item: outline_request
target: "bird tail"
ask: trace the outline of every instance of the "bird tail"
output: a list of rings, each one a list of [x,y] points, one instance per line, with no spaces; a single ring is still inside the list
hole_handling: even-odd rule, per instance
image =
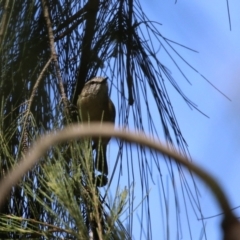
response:
[[[98,149],[96,151],[95,166],[96,170],[97,170],[102,173],[106,175],[108,175],[108,167],[107,163],[106,154],[107,145],[105,144],[99,144]]]

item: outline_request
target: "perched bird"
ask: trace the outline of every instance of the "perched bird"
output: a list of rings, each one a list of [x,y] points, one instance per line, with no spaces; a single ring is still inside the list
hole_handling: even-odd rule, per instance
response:
[[[85,83],[85,84],[78,98],[77,105],[79,111],[80,117],[83,122],[110,122],[115,123],[115,118],[116,113],[115,111],[115,107],[113,103],[109,97],[108,90],[107,78],[99,77],[95,77],[89,81]],[[97,138],[93,138],[93,146],[96,150],[95,168],[100,172],[106,175],[108,174],[108,167],[106,157],[106,153],[107,145],[110,139],[111,138],[103,138],[101,139]]]

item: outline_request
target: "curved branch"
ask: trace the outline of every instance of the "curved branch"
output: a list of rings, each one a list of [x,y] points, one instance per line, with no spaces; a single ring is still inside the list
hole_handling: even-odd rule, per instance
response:
[[[199,177],[207,184],[214,194],[218,201],[221,207],[224,212],[230,212],[230,206],[223,192],[220,187],[214,179],[205,171],[192,162],[186,157],[177,152],[176,150],[170,149],[159,142],[150,139],[144,136],[143,133],[133,133],[124,131],[120,129],[114,131],[113,124],[100,124],[102,125],[97,124],[91,124],[91,128],[88,124],[75,124],[71,125],[60,131],[49,134],[42,137],[38,140],[36,142],[31,149],[26,157],[21,160],[17,166],[15,166],[8,176],[1,182],[0,187],[0,205],[1,205],[5,195],[9,192],[12,186],[16,185],[23,175],[33,167],[46,152],[51,146],[56,145],[62,142],[85,137],[96,136],[109,137],[111,136],[119,138],[128,142],[133,142],[151,148],[172,159],[181,164],[193,172]]]
[[[0,183],[0,207],[1,207],[10,191],[12,186],[16,185],[27,172],[32,169],[39,160],[47,151],[51,147],[60,143],[71,140],[76,139],[93,136],[111,137],[119,138],[127,142],[133,142],[155,150],[164,155],[168,156],[169,160],[173,160],[181,164],[197,175],[211,190],[224,213],[225,216],[223,224],[224,231],[229,231],[234,224],[234,229],[238,228],[240,232],[238,220],[231,211],[230,205],[222,189],[212,176],[200,167],[190,161],[187,157],[176,151],[165,146],[161,143],[151,138],[147,138],[142,132],[135,133],[120,129],[114,129],[113,124],[107,124],[91,123],[91,127],[87,124],[72,124],[60,131],[43,136],[37,140],[29,152],[9,173]],[[238,237],[233,239],[239,239]]]

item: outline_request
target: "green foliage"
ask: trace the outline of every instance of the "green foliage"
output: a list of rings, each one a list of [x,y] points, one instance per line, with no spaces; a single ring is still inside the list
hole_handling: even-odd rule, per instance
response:
[[[75,111],[76,100],[86,80],[97,75],[110,75],[110,87],[116,98],[118,125],[132,127],[159,136],[164,136],[167,142],[176,145],[183,153],[188,154],[187,145],[178,126],[164,81],[168,80],[188,104],[195,107],[185,96],[166,68],[159,60],[154,49],[153,39],[162,47],[173,60],[170,52],[176,53],[173,42],[162,36],[154,24],[147,18],[138,1],[91,0],[87,1],[71,0],[58,1],[32,0],[11,1],[5,0],[0,2],[0,104],[0,177],[4,178],[5,174],[16,164],[19,158],[25,154],[35,139],[51,130],[60,129],[65,125],[78,120]],[[26,175],[18,186],[14,187],[2,210],[0,233],[2,239],[24,238],[28,239],[35,238],[46,239],[58,236],[66,238],[87,239],[90,230],[96,240],[104,235],[103,239],[128,239],[132,238],[134,189],[131,187],[134,182],[141,182],[140,191],[145,201],[142,208],[141,223],[146,217],[145,226],[141,228],[141,232],[148,231],[148,239],[152,238],[151,227],[149,185],[155,170],[161,177],[161,167],[156,154],[138,146],[136,149],[138,158],[132,155],[132,148],[120,142],[112,174],[109,178],[109,188],[112,184],[112,179],[122,179],[122,164],[127,164],[125,179],[128,185],[122,192],[117,192],[113,202],[107,203],[108,188],[103,194],[96,186],[97,181],[94,175],[92,160],[92,151],[88,149],[88,144],[78,144],[74,142],[52,149],[33,170]],[[180,211],[178,201],[178,190],[175,185],[176,172],[182,188],[181,193],[187,195],[193,205],[194,211],[201,212],[194,180],[187,181],[180,166],[174,166],[166,160],[165,165],[171,177],[176,206],[176,216]],[[128,218],[126,227],[118,220],[123,207]],[[48,10],[50,25],[47,24],[46,15],[43,10],[44,3]],[[148,98],[154,99],[154,106],[157,110],[153,113]],[[164,188],[160,189],[164,198],[164,207],[168,208]],[[123,189],[119,180],[117,189]],[[69,104],[65,104],[65,95]],[[55,46],[50,46],[53,39]],[[143,34],[143,30],[150,35]],[[50,36],[51,30],[54,36]]]
[[[61,146],[61,148],[55,148],[50,151],[47,157],[44,157],[41,161],[23,180],[15,189],[19,188],[24,199],[22,207],[25,211],[22,217],[6,214],[1,215],[1,223],[0,228],[1,236],[18,238],[50,238],[87,239],[89,235],[89,228],[98,231],[98,235],[105,239],[127,239],[129,237],[125,229],[119,229],[118,225],[122,226],[118,221],[121,210],[125,204],[127,193],[125,189],[113,203],[114,206],[106,211],[102,206],[102,201],[99,197],[99,191],[93,174],[92,149],[87,147],[90,142],[81,143],[77,142],[73,142],[67,146]]]

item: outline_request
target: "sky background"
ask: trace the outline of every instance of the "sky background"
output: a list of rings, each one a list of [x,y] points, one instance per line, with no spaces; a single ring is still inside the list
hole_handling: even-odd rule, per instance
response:
[[[197,51],[196,53],[181,48],[177,48],[181,54],[198,72],[192,70],[184,64],[180,65],[185,74],[186,73],[192,84],[187,83],[164,54],[160,52],[160,61],[171,70],[172,75],[188,98],[198,105],[199,109],[210,118],[206,117],[195,110],[191,110],[169,84],[168,89],[177,119],[183,135],[188,144],[190,153],[196,163],[206,169],[218,180],[227,194],[233,207],[240,206],[240,193],[239,189],[240,183],[240,150],[239,146],[240,140],[240,86],[239,82],[240,70],[240,13],[240,0],[229,0],[232,28],[230,32],[227,10],[227,4],[225,0],[210,0],[192,1],[180,0],[176,3],[172,1],[157,0],[153,1],[141,0],[142,7],[150,20],[160,22],[163,26],[157,26],[162,35]],[[153,184],[150,195],[154,198],[152,207],[153,211],[152,218],[153,239],[165,239],[165,235],[160,227],[159,220],[161,214],[159,208],[159,186]],[[204,217],[216,216],[220,211],[206,186],[198,182],[201,195],[200,199]],[[221,235],[220,225],[221,217],[215,217],[206,220],[206,227],[207,239],[219,240]],[[192,239],[205,239],[201,234],[201,222],[193,215],[191,225],[194,235]],[[211,86],[200,74],[204,75],[209,81],[231,99],[230,101]],[[182,221],[183,228],[182,239],[191,239],[190,234],[185,234],[187,222]],[[177,239],[175,229],[171,229],[170,239]],[[138,235],[140,226],[134,228],[135,239],[139,239]],[[167,185],[169,180],[166,172],[163,176]],[[175,205],[169,199],[169,207]],[[240,217],[240,210],[235,212]],[[141,239],[147,239],[143,235]],[[168,197],[171,198],[171,192]]]
[[[156,0],[158,1],[151,1],[150,5],[148,1],[142,1],[143,7],[150,19],[163,23],[159,30],[164,36],[193,49],[198,51],[198,54],[191,52],[185,50],[181,51],[186,60],[190,63],[213,84],[232,100],[229,101],[207,83],[199,74],[192,71],[186,67],[185,71],[191,81],[192,85],[190,85],[173,69],[167,64],[172,64],[162,57],[161,61],[172,71],[173,76],[180,86],[184,92],[209,118],[205,117],[195,110],[191,111],[180,97],[173,93],[172,101],[177,119],[184,137],[188,143],[190,152],[195,162],[206,169],[216,177],[221,184],[228,195],[233,208],[240,205],[240,176],[239,172],[240,168],[240,93],[240,66],[240,17],[239,12],[240,6],[240,2],[236,0],[229,0],[232,25],[232,31],[229,30],[229,25],[227,11],[227,5],[225,0],[210,0],[193,1],[179,0],[176,5],[173,1]],[[218,214],[219,210],[206,187],[202,185],[201,190],[202,199],[200,197],[204,216],[208,217]],[[206,225],[207,237],[212,240],[216,239],[220,239],[219,222],[221,218],[217,217],[208,220]],[[199,239],[199,225],[196,229],[196,236],[192,239]],[[188,239],[183,233],[183,239]],[[170,239],[176,239],[173,235]]]

